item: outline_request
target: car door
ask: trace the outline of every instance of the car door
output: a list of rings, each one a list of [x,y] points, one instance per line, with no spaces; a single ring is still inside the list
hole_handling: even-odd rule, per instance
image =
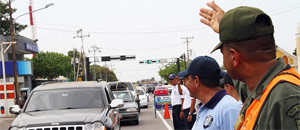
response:
[[[111,128],[118,130],[120,127],[120,122],[119,109],[117,108],[113,109],[109,109],[107,116],[109,119],[110,117],[111,123]],[[107,96],[108,101],[109,105],[114,98],[112,93],[109,89],[105,88],[105,92]]]

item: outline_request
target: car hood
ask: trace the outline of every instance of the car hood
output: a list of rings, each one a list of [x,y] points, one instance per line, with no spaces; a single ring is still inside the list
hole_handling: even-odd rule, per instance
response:
[[[106,115],[103,108],[99,108],[95,109],[75,109],[57,110],[47,111],[31,112],[27,112],[19,114],[10,126],[25,127],[48,126],[54,125],[51,123],[59,123],[59,125],[78,125],[88,123],[92,123],[96,121],[101,121],[102,117]]]

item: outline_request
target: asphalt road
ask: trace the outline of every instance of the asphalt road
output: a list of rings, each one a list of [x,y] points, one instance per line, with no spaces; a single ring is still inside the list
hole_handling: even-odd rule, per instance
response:
[[[169,111],[171,118],[172,119],[164,119],[164,111],[157,111],[156,114],[157,119],[156,117],[155,119],[154,109],[153,96],[151,93],[150,102],[148,102],[148,108],[142,108],[140,113],[139,116],[139,125],[135,125],[134,123],[129,121],[127,122],[121,122],[121,129],[124,130],[173,130],[172,114],[172,110],[169,110]]]
[[[155,119],[154,109],[153,96],[154,95],[150,94],[150,102],[148,102],[148,108],[142,108],[140,113],[139,116],[139,125],[135,125],[134,123],[129,121],[125,122],[121,122],[121,129],[124,130],[173,130],[172,116],[172,112],[170,109],[169,111],[171,118],[172,119],[164,119],[164,111],[157,111],[156,113],[156,117]],[[14,119],[15,118],[0,118],[0,130],[7,130]]]

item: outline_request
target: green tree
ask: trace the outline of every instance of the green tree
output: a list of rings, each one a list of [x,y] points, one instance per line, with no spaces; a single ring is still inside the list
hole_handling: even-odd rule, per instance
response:
[[[178,73],[177,65],[176,61],[178,60],[175,59],[171,62],[170,62],[163,66],[160,66],[160,68],[158,72],[160,76],[161,77],[168,82],[169,82],[169,75],[173,73],[176,74]],[[186,70],[184,68],[184,60],[180,59],[180,71]]]
[[[293,55],[297,56],[297,51],[295,47],[293,54]]]
[[[9,4],[7,3],[3,3],[1,0],[0,3],[0,35],[8,36],[11,35],[10,30],[10,21],[9,8]],[[26,25],[22,25],[18,23],[15,23],[15,34],[17,34],[23,30],[28,26]],[[16,12],[16,9],[12,8],[12,13]]]
[[[96,79],[101,79],[108,82],[114,81],[118,81],[118,80],[114,72],[111,70],[109,68],[97,65],[95,65],[96,77]],[[95,76],[94,75],[94,65],[91,65],[90,67],[91,77]],[[106,78],[107,76],[107,80]]]
[[[72,71],[71,62],[71,58],[60,53],[54,52],[43,52],[43,51],[37,54],[33,57],[32,58],[33,65],[33,69],[35,77],[40,77],[47,78],[50,80],[59,76],[62,76],[69,77],[69,76]]]
[[[150,78],[155,81],[155,77]]]

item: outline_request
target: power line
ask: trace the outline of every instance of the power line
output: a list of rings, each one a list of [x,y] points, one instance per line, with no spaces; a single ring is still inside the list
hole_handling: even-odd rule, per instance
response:
[[[294,8],[280,12],[276,13],[270,14],[272,16],[283,13],[288,12],[293,10],[300,9],[300,5],[299,7]]]
[[[203,29],[207,29],[209,27],[205,27],[201,28],[187,29],[180,30],[164,31],[157,31],[141,32],[122,32],[124,33],[120,32],[91,32],[89,33],[102,34],[148,34],[163,33],[172,33],[181,32],[195,30]],[[54,29],[41,27],[37,27],[37,28],[47,30],[59,31],[68,32],[74,32],[74,31],[59,29]]]
[[[58,7],[59,6],[55,6],[63,16],[74,28],[78,28],[80,27],[75,27],[69,20],[62,12]],[[55,2],[52,0],[53,4]],[[66,27],[67,27],[67,26],[66,25]]]
[[[178,43],[180,44],[176,44],[167,46],[154,48],[140,49],[120,49],[106,48],[101,48],[104,49],[111,50],[122,51],[126,51],[124,50],[129,51],[139,51],[152,50],[161,49],[169,47],[172,47],[184,44],[182,43]]]
[[[50,10],[50,11],[55,18],[63,25],[64,25],[64,27],[68,29],[69,31],[70,29],[69,28],[65,26],[63,22],[60,21],[60,19],[58,19],[54,13]],[[42,0],[42,1],[44,4],[46,3]]]

